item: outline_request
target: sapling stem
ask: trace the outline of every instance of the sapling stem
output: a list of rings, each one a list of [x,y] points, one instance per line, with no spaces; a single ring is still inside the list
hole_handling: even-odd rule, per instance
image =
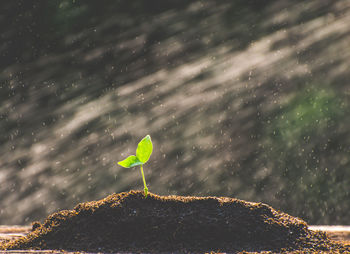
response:
[[[146,183],[146,182],[143,170],[143,166],[141,163],[140,168],[141,172],[144,185],[144,192],[146,198],[148,194],[148,189]]]
[[[153,149],[153,145],[151,139],[152,138],[148,135],[142,139],[139,143],[136,150],[136,157],[135,155],[131,155],[122,161],[120,161],[117,163],[123,167],[128,168],[136,166],[140,166],[141,173],[144,185],[144,194],[146,198],[148,194],[148,190],[143,170],[143,164],[145,164],[149,159],[152,153]]]

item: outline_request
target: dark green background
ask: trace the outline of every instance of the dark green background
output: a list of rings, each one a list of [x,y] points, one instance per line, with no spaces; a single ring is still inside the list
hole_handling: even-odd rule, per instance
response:
[[[103,198],[110,193],[143,188],[139,169],[123,169],[115,163],[133,152],[139,140],[147,134],[151,135],[154,145],[154,153],[144,168],[150,191],[161,194],[229,196],[269,204],[294,216],[301,217],[311,224],[349,224],[350,156],[349,82],[350,50],[350,1],[221,1],[191,1],[149,0],[145,1],[41,0],[6,0],[1,3],[0,23],[1,31],[0,55],[0,224],[28,224],[34,220],[43,220],[48,214],[61,209],[70,209],[79,202]]]

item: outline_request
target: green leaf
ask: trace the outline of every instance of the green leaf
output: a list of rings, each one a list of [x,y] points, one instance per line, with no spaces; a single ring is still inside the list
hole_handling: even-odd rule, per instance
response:
[[[142,139],[139,143],[136,152],[136,156],[140,162],[145,163],[148,161],[152,153],[153,149],[153,145],[151,139],[152,138],[148,135]]]
[[[128,157],[122,161],[119,161],[118,164],[123,167],[128,168],[144,164],[134,155],[132,155]]]

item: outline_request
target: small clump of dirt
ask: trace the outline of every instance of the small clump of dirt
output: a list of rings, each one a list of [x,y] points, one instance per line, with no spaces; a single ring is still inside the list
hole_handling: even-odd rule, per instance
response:
[[[348,247],[331,242],[324,233],[311,231],[303,220],[275,210],[266,204],[249,202],[232,198],[222,197],[202,197],[160,196],[150,193],[146,199],[142,191],[131,191],[111,195],[101,200],[78,204],[73,210],[64,210],[50,215],[43,224],[37,222],[33,223],[33,230],[25,237],[9,242],[3,243],[0,249],[12,250],[19,249],[54,249],[95,252],[175,252],[202,252],[217,251],[234,253],[240,251],[247,251],[251,252],[264,251],[282,252],[287,251],[311,251],[350,250]]]

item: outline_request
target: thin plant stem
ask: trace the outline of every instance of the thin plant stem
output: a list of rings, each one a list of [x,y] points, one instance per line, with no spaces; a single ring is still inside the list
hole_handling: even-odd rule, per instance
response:
[[[141,163],[140,168],[141,172],[144,185],[144,192],[146,198],[148,194],[148,189],[146,183],[146,182],[143,170],[143,166]]]

